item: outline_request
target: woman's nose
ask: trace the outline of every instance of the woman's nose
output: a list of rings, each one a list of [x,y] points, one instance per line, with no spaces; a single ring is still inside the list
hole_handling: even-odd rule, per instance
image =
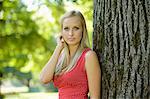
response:
[[[73,30],[70,29],[69,34],[71,37],[73,34]]]

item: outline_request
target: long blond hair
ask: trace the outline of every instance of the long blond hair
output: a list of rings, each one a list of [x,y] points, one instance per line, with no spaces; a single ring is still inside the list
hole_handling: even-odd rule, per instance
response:
[[[64,14],[64,15],[61,19],[60,21],[61,25],[61,31],[63,27],[63,21],[67,18],[73,17],[74,16],[78,16],[81,20],[82,27],[83,31],[82,32],[82,36],[79,47],[77,49],[74,55],[70,60],[69,57],[69,49],[67,44],[65,44],[65,46],[62,51],[62,54],[61,54],[56,67],[55,71],[55,75],[60,75],[58,74],[62,73],[62,69],[63,71],[64,72],[69,71],[74,67],[83,50],[84,49],[89,47],[89,40],[87,30],[86,23],[84,17],[80,11],[76,11],[74,10],[69,12],[68,12]]]

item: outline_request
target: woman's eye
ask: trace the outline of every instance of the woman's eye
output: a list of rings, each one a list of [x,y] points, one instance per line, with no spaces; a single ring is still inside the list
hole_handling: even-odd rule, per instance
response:
[[[69,30],[69,28],[67,27],[65,27],[64,30]]]
[[[78,30],[80,28],[78,27],[74,27],[75,30]]]

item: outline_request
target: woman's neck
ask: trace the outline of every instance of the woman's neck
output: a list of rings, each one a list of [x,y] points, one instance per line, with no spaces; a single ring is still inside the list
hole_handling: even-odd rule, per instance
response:
[[[72,46],[69,46],[69,54],[70,58],[72,58],[76,52],[79,46],[80,45],[76,45]]]

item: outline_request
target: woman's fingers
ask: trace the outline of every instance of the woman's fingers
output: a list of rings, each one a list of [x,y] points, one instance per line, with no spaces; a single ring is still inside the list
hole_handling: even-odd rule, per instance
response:
[[[59,35],[58,37],[57,35],[57,45],[63,47],[64,47],[64,40],[62,36],[63,35]]]
[[[64,39],[62,37],[61,42],[64,43]]]

